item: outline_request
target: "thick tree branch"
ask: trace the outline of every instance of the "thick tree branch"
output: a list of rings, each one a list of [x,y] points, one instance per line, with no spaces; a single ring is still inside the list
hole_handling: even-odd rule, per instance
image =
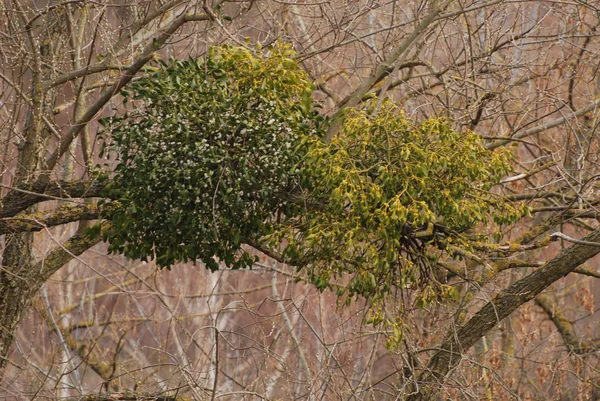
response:
[[[112,65],[106,62],[93,65],[89,65],[85,67],[62,74],[52,80],[44,83],[44,89],[48,90],[52,88],[81,77],[98,73],[111,70],[121,71],[126,69],[130,67],[124,66]]]
[[[16,188],[12,188],[8,195],[2,201],[0,207],[0,218],[12,217],[23,211],[33,205],[45,201],[54,199],[87,198],[100,197],[103,190],[110,181],[106,180],[83,181],[78,180],[76,181],[56,181],[45,185],[39,182],[35,184],[30,190],[24,190]]]
[[[519,307],[534,298],[550,285],[574,270],[581,264],[600,253],[600,247],[577,243],[570,247],[565,249],[556,257],[534,272],[499,293],[473,316],[465,325],[459,328],[451,328],[444,342],[439,349],[431,358],[426,369],[419,376],[418,381],[421,385],[419,389],[408,397],[407,401],[428,400],[436,399],[437,391],[445,381],[448,375],[459,363],[464,355],[474,344]],[[600,242],[600,230],[596,230],[582,241],[593,243]]]
[[[0,218],[0,236],[9,233],[31,232],[40,231],[45,228],[56,226],[82,220],[94,220],[100,218],[101,210],[95,203],[75,206],[69,205],[64,205],[52,211],[40,212],[30,214],[20,215],[14,217]]]
[[[45,258],[39,261],[36,265],[31,268],[39,273],[38,281],[40,287],[45,282],[56,272],[67,263],[80,255],[87,250],[100,242],[102,238],[98,235],[93,237],[85,233],[79,233],[74,235],[63,244],[59,246],[48,254]],[[110,225],[108,223],[104,223],[101,228],[104,229]]]
[[[69,399],[73,401],[113,401],[117,400],[124,401],[179,401],[188,400],[188,398],[179,396],[162,395],[145,393],[137,393],[125,391],[126,392],[112,393],[105,393],[96,395],[92,395]]]

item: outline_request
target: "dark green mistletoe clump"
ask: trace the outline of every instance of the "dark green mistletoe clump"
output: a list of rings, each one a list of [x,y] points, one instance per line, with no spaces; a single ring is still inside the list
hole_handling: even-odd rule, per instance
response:
[[[287,194],[297,183],[296,167],[301,156],[297,153],[298,145],[303,137],[314,134],[321,118],[313,111],[311,97],[313,86],[306,74],[292,58],[293,52],[288,46],[277,45],[264,57],[243,48],[222,46],[212,48],[204,58],[166,62],[154,73],[134,83],[123,96],[133,106],[126,114],[105,121],[106,131],[110,133],[110,149],[117,154],[118,162],[109,196],[119,204],[111,217],[111,228],[104,234],[110,245],[110,251],[121,253],[130,258],[153,259],[162,267],[168,267],[177,262],[200,260],[213,270],[217,268],[219,260],[234,268],[251,266],[255,258],[240,250],[242,242],[269,233],[271,219],[287,207]]]

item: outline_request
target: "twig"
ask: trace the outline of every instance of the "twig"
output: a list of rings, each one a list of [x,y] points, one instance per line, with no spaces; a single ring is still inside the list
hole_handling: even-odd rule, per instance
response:
[[[600,247],[600,243],[598,242],[594,242],[579,240],[575,239],[564,234],[560,232],[555,232],[549,235],[552,241],[555,241],[559,239],[559,238],[572,243],[583,245],[596,246]]]

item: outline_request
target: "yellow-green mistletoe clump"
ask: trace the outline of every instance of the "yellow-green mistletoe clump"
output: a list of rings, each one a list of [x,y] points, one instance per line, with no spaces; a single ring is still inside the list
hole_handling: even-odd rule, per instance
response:
[[[429,268],[432,257],[427,249],[444,249],[451,241],[458,242],[460,233],[491,217],[498,223],[511,222],[522,215],[523,209],[490,192],[491,187],[510,171],[510,153],[505,150],[491,152],[484,147],[479,136],[471,132],[456,132],[444,119],[429,119],[418,125],[408,120],[398,107],[387,100],[375,115],[367,110],[351,110],[346,116],[342,131],[327,145],[318,139],[306,138],[306,154],[303,160],[303,182],[307,210],[292,221],[286,251],[291,259],[301,261],[312,281],[320,288],[327,288],[344,274],[349,282],[339,291],[340,295],[362,295],[371,300],[380,299],[395,288],[413,288],[420,285],[425,289],[429,281]],[[424,294],[435,295],[430,287]]]

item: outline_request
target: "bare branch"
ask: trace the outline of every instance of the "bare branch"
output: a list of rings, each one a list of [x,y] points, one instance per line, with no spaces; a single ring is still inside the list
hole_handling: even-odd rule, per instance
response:
[[[382,63],[375,67],[371,75],[351,94],[347,98],[343,100],[338,109],[332,118],[332,121],[327,133],[324,138],[325,141],[330,141],[338,133],[341,128],[342,120],[342,114],[345,108],[349,108],[357,106],[361,100],[375,84],[385,77],[389,72],[391,67],[399,58],[403,56],[414,43],[430,26],[436,19],[439,14],[450,4],[455,0],[445,0],[441,5],[437,5],[437,1],[433,3],[433,9],[419,24],[409,36],[398,45]]]
[[[43,170],[50,171],[54,168],[59,159],[69,148],[72,141],[108,102],[114,96],[118,93],[120,89],[130,82],[138,71],[153,58],[155,52],[162,48],[168,39],[185,23],[189,21],[194,21],[209,20],[209,15],[188,15],[183,13],[172,22],[170,26],[165,29],[163,33],[153,40],[142,52],[140,57],[123,73],[119,79],[96,100],[73,126],[63,137],[58,148],[46,161]]]
[[[573,119],[595,110],[600,106],[600,98],[582,108],[573,112],[569,112],[566,116],[550,121],[546,123],[522,132],[518,132],[510,136],[511,140],[518,139],[522,139],[564,124]],[[491,142],[487,146],[488,149],[495,149],[501,146],[504,146],[511,141],[507,139],[502,139]]]
[[[565,318],[564,316],[551,301],[549,297],[544,295],[538,295],[535,299],[535,304],[544,310],[557,329],[569,351],[578,354],[582,354],[597,351],[600,346],[600,341],[596,341],[588,339],[581,339],[577,337],[575,329],[572,322]]]

